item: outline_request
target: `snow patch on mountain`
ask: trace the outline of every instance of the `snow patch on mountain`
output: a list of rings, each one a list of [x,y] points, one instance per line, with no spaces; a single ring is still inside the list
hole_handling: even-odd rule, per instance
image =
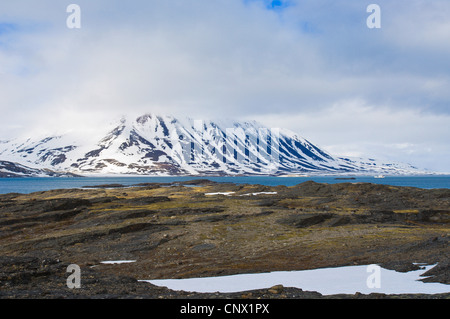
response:
[[[0,178],[26,177],[74,177],[78,175],[64,172],[56,172],[52,170],[48,169],[41,169],[31,168],[17,163],[5,161],[0,161]]]
[[[89,138],[76,132],[31,138],[0,141],[0,159],[28,166],[85,175],[99,175],[122,174],[167,176],[182,175],[256,175],[365,173],[366,174],[416,174],[425,172],[407,164],[397,163],[385,163],[370,159],[335,157],[293,132],[285,129],[267,128],[256,122],[216,121],[203,121],[186,118],[179,119],[169,116],[146,114],[133,119],[124,117],[104,130],[99,139]]]

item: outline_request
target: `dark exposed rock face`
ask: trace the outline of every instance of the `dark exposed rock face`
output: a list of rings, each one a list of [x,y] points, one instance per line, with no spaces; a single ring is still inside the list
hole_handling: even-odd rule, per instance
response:
[[[0,298],[239,298],[245,294],[197,294],[173,291],[138,281],[144,279],[180,278],[262,272],[281,270],[296,270],[353,265],[379,264],[386,268],[401,271],[409,271],[422,267],[414,263],[438,264],[428,272],[425,280],[450,284],[450,235],[449,221],[450,190],[425,190],[377,185],[348,183],[331,185],[308,182],[293,187],[225,184],[196,181],[197,187],[184,187],[177,183],[172,185],[144,184],[137,187],[99,187],[81,190],[57,190],[26,195],[18,194],[0,195]],[[284,287],[279,289],[271,288],[245,293],[248,298],[325,298],[321,294]],[[83,289],[71,290],[66,287],[68,264],[79,264],[83,273]],[[424,295],[409,295],[395,296],[358,294],[353,296],[339,295],[326,298],[448,298],[448,294],[434,296]],[[102,265],[104,260],[136,260],[135,263],[120,265]],[[216,192],[233,192],[228,195],[204,196]]]

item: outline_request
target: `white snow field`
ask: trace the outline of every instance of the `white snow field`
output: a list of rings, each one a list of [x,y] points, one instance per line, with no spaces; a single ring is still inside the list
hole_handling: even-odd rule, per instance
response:
[[[268,288],[280,284],[286,287],[295,287],[307,291],[317,291],[323,295],[344,294],[354,294],[358,292],[365,294],[375,293],[394,294],[433,294],[450,292],[450,285],[438,283],[425,283],[418,280],[426,277],[419,277],[435,265],[425,266],[419,270],[402,273],[382,268],[374,265],[366,266],[351,266],[298,271],[282,271],[253,274],[243,274],[227,276],[183,279],[151,280],[141,280],[159,286],[164,286],[174,290],[180,290],[192,292],[207,293],[219,292],[224,293],[241,292],[251,290]]]

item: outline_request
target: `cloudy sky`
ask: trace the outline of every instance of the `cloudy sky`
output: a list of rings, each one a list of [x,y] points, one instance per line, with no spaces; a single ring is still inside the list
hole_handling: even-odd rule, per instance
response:
[[[230,118],[238,120],[256,120],[270,127],[288,128],[335,155],[363,156],[410,163],[420,167],[450,173],[450,0],[372,0],[368,1],[332,0],[102,0],[16,0],[0,2],[0,140],[31,133],[80,128],[99,127],[123,114],[136,115],[150,112],[203,119]],[[381,28],[367,28],[367,7],[374,2],[381,8]],[[66,21],[70,15],[66,10],[72,2],[81,8],[81,28],[69,29]]]

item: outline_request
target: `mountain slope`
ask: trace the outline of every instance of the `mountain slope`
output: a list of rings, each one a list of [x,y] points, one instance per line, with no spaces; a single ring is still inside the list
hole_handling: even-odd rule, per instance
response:
[[[0,178],[25,177],[73,177],[78,175],[68,173],[60,172],[56,172],[52,170],[48,169],[38,169],[32,168],[16,163],[5,161],[0,161]]]
[[[22,140],[18,139],[0,142],[0,159],[36,167],[79,174],[123,174],[168,175],[200,175],[275,174],[356,173],[401,174],[419,172],[416,168],[406,164],[380,163],[374,160],[356,159],[334,157],[291,131],[283,129],[269,129],[255,122],[223,122],[199,121],[147,114],[132,120],[123,118],[97,140],[87,140],[74,133]]]

